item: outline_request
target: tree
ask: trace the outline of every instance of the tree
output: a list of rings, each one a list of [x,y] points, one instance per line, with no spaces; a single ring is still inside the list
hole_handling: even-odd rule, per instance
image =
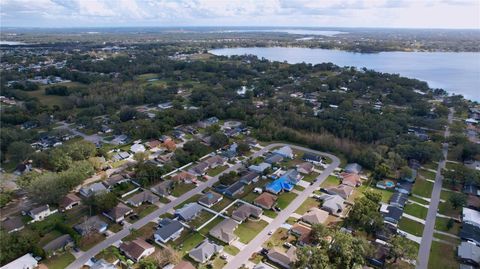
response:
[[[390,168],[387,164],[383,163],[380,164],[375,167],[373,174],[373,177],[377,180],[381,180],[385,178],[389,173],[390,172]]]
[[[390,255],[395,258],[394,259],[393,263],[396,263],[397,259],[402,258],[411,259],[415,259],[418,251],[417,246],[410,241],[410,240],[405,237],[396,235],[398,236],[391,237],[390,242],[389,242],[391,246],[390,249]]]
[[[102,193],[97,194],[93,197],[93,201],[92,205],[97,213],[99,213],[107,211],[115,207],[118,203],[117,198],[115,194],[111,192],[104,192]]]
[[[381,228],[383,224],[383,218],[378,210],[381,199],[381,195],[377,192],[367,191],[363,197],[357,198],[351,212],[346,220],[346,223],[353,226],[363,230],[370,234],[373,234]]]
[[[158,251],[154,253],[153,258],[158,268],[162,268],[166,265],[169,264],[173,264],[175,265],[181,262],[181,256],[179,253],[169,246],[165,246]]]
[[[19,141],[15,141],[9,145],[7,151],[7,156],[8,154],[10,160],[15,163],[22,162],[28,159],[30,155],[34,152],[33,148],[27,143]]]
[[[218,132],[211,135],[211,141],[210,143],[213,148],[218,149],[228,144],[229,143],[229,139],[228,138],[225,134]]]
[[[413,173],[412,169],[407,166],[403,166],[400,170],[400,175],[399,173],[400,178],[404,179],[411,178],[412,178],[413,174]]]
[[[133,157],[135,161],[139,162],[143,162],[147,160],[148,158],[148,153],[146,152],[139,152],[135,153]]]
[[[449,197],[448,200],[454,209],[457,209],[466,205],[467,201],[467,197],[465,194],[456,192],[452,192]]]
[[[244,154],[248,153],[250,151],[250,147],[247,143],[243,142],[239,142],[237,146],[237,152],[238,152],[243,155]]]
[[[297,254],[297,260],[295,264],[295,268],[321,269],[328,269],[332,268],[327,254],[325,249],[311,246],[301,247],[301,248],[297,249],[296,256]]]
[[[56,171],[60,171],[65,170],[69,168],[73,161],[71,157],[65,151],[60,148],[55,148],[49,152],[49,162],[52,167],[52,170]]]

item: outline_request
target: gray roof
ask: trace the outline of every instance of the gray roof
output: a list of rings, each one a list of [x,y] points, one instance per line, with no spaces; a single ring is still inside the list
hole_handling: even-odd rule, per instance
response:
[[[138,193],[133,196],[127,201],[128,203],[134,205],[138,205],[147,202],[153,204],[159,201],[159,197],[155,195],[150,191],[149,190],[145,190],[145,191]]]
[[[209,233],[212,236],[226,243],[229,243],[236,238],[234,231],[238,224],[234,220],[230,219],[224,219],[224,220],[211,229]]]
[[[257,173],[253,171],[250,171],[244,175],[240,178],[240,181],[245,182],[243,183],[248,184],[250,183],[255,179],[259,177],[259,173],[258,175]]]
[[[87,186],[82,187],[80,190],[80,192],[85,194],[88,196],[92,194],[94,194],[100,192],[105,191],[108,189],[101,183],[97,182]]]
[[[73,241],[72,237],[68,234],[65,234],[51,241],[44,246],[43,247],[42,249],[45,251],[55,251],[63,248],[69,244],[71,244]]]
[[[206,240],[199,245],[193,249],[189,252],[189,256],[196,261],[200,263],[203,263],[209,260],[215,253],[220,253],[223,249],[223,247],[210,242]]]
[[[357,174],[361,172],[362,171],[362,167],[359,164],[355,163],[350,163],[348,164],[347,164],[344,170],[349,173],[357,173]]]
[[[161,182],[150,188],[151,191],[155,193],[160,195],[165,196],[169,195],[169,193],[171,189],[173,186],[173,181],[171,180],[166,180],[162,182]]]
[[[193,219],[203,208],[202,206],[196,203],[188,203],[181,208],[176,210],[175,213],[176,216],[178,216],[184,220],[188,220],[186,221]]]
[[[266,163],[273,164],[280,162],[284,159],[283,158],[281,155],[277,154],[272,154],[268,156],[265,160]]]
[[[73,227],[76,231],[82,235],[84,235],[90,232],[97,232],[103,228],[108,226],[108,224],[100,219],[99,216],[92,216],[85,221],[76,225]]]
[[[198,202],[209,206],[214,204],[218,202],[222,197],[223,196],[219,194],[211,191],[202,196],[198,201]]]
[[[123,217],[128,213],[132,211],[132,209],[124,204],[122,203],[118,203],[117,206],[116,206],[107,212],[105,213],[114,220],[115,220],[119,219]]]
[[[279,149],[272,151],[274,152],[272,153],[279,154],[285,157],[289,157],[293,155],[293,151],[291,147],[289,146],[284,146]]]
[[[110,263],[109,263],[102,259],[99,259],[101,260],[97,260],[91,267],[90,265],[90,269],[115,269],[118,268],[114,265]]]
[[[474,243],[463,241],[458,248],[458,256],[463,259],[466,260],[472,261],[476,263],[480,263],[480,247],[476,246]]]
[[[5,231],[10,232],[14,230],[20,229],[24,227],[24,224],[21,218],[19,217],[9,217],[9,218],[2,222],[1,226]]]
[[[263,213],[263,210],[259,207],[248,204],[243,204],[232,213],[232,218],[238,221],[243,221],[248,218],[248,217],[253,216],[257,218]]]
[[[36,215],[42,212],[49,210],[49,205],[43,205],[38,207],[37,207],[30,210],[29,213],[32,215]]]
[[[341,197],[338,195],[323,194],[318,198],[323,201],[322,208],[328,211],[333,212],[338,212],[343,211],[344,207],[344,204],[345,200]]]
[[[262,163],[261,163],[257,165],[253,165],[249,166],[249,168],[248,169],[252,171],[259,172],[261,173],[262,172],[271,167],[271,164],[269,164],[264,162]]]
[[[155,232],[158,236],[165,240],[172,236],[174,234],[183,229],[183,225],[177,220],[166,219],[162,219],[161,222],[162,225]]]

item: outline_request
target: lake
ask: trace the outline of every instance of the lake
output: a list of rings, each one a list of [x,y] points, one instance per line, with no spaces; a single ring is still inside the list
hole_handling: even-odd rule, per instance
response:
[[[331,62],[340,66],[354,66],[360,68],[364,67],[381,72],[394,73],[407,77],[419,79],[427,82],[431,88],[442,88],[451,93],[461,94],[467,98],[480,102],[480,53],[474,52],[394,52],[368,53],[358,53],[336,50],[287,47],[273,47],[265,48],[253,47],[251,48],[228,48],[211,50],[210,54],[227,56],[250,54],[273,61],[286,61],[289,63],[299,63],[303,62],[315,64],[325,62]]]

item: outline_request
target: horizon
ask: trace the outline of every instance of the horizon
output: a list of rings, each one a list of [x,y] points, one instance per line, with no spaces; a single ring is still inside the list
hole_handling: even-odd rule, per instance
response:
[[[325,30],[336,29],[376,29],[383,30],[381,29],[392,30],[448,30],[457,31],[465,30],[480,31],[480,28],[450,28],[432,27],[428,28],[418,27],[383,27],[367,26],[363,27],[347,26],[280,26],[272,25],[268,26],[240,25],[224,26],[216,25],[177,25],[165,26],[145,25],[143,26],[67,26],[69,27],[61,26],[56,27],[54,26],[0,26],[0,29],[10,29],[8,28],[17,29],[113,29],[136,28],[157,28],[164,29],[195,28],[239,28],[237,29],[245,28],[272,29],[283,29],[287,30],[300,29],[308,29],[317,30],[321,29]]]

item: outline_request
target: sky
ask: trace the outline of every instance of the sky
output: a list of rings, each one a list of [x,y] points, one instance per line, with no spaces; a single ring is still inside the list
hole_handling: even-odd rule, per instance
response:
[[[480,0],[0,0],[0,26],[5,27],[99,27],[152,26],[161,27],[184,26],[281,26],[304,27],[381,27],[404,28],[469,28],[480,29]]]

